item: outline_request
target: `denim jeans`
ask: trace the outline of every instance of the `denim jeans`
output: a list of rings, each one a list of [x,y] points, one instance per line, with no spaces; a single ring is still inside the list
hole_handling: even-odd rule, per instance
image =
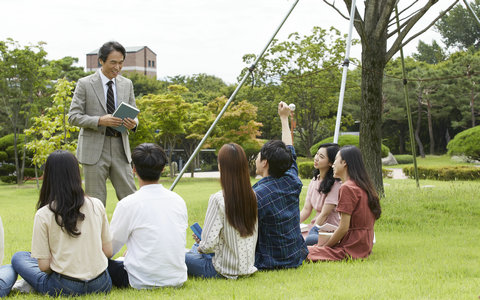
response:
[[[38,266],[38,262],[36,258],[32,258],[30,252],[16,252],[12,258],[12,265],[16,272],[36,290],[34,291],[52,296],[59,296],[60,294],[65,296],[76,295],[81,295],[95,293],[107,293],[111,290],[112,284],[111,279],[108,272],[104,272],[98,277],[94,279],[85,281],[75,280],[66,278],[60,274],[53,272],[48,274],[40,270]]]
[[[0,297],[4,297],[8,295],[12,287],[16,281],[17,279],[17,274],[13,268],[12,265],[3,265],[5,266],[0,266]]]
[[[307,238],[306,236],[305,241],[308,247],[309,246],[316,245],[318,242],[318,232],[319,232],[317,227],[315,226],[313,226],[308,233]]]
[[[199,244],[194,244],[191,250],[185,253],[185,262],[187,267],[187,271],[188,275],[197,277],[210,278],[223,278],[215,269],[212,262],[212,258],[215,254],[207,254],[199,253],[197,249]]]

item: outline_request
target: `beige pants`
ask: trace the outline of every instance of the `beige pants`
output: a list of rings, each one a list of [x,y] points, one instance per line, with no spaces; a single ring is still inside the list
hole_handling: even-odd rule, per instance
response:
[[[124,150],[121,137],[108,137],[106,136],[100,159],[95,165],[89,165],[83,164],[85,184],[85,191],[87,195],[100,199],[105,206],[107,194],[106,187],[106,181],[109,177],[116,191],[117,200],[120,200],[136,191],[134,179],[131,165],[127,161]]]

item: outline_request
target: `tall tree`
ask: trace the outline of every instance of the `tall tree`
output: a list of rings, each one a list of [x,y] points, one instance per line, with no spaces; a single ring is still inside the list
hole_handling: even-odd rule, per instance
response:
[[[324,137],[320,133],[333,132],[337,107],[338,92],[340,88],[341,76],[341,65],[345,49],[345,36],[341,35],[339,31],[332,27],[328,31],[319,27],[314,27],[311,35],[301,36],[297,33],[290,34],[287,40],[282,42],[274,41],[259,65],[255,78],[257,86],[266,86],[270,89],[276,90],[276,103],[283,100],[287,103],[294,103],[296,107],[295,116],[298,130],[296,132],[299,139],[295,144],[306,154],[310,156],[309,148]],[[243,57],[248,64],[255,60],[255,55],[250,54]],[[269,110],[269,118],[271,119],[274,110]],[[349,77],[350,82],[355,79]]]
[[[458,4],[436,23],[435,27],[441,35],[443,41],[447,47],[457,47],[462,50],[465,50],[473,46],[476,50],[480,49],[480,26],[473,15],[471,13],[468,8]],[[480,16],[480,0],[473,1],[469,1],[472,8],[477,16]]]
[[[36,45],[21,46],[15,41],[10,38],[5,41],[0,41],[0,99],[2,104],[0,109],[8,118],[8,126],[10,130],[14,135],[14,148],[17,179],[17,184],[22,184],[25,165],[26,151],[25,147],[19,148],[19,143],[18,139],[19,135],[25,129],[29,127],[31,117],[31,113],[35,111],[35,105],[37,101],[47,95],[47,85],[51,76],[52,71],[46,59],[47,54],[43,48],[44,43],[41,42]],[[26,135],[22,144],[26,144]]]
[[[360,145],[367,170],[371,177],[377,190],[380,194],[384,194],[381,164],[381,145],[382,135],[381,131],[382,119],[382,95],[383,75],[386,64],[402,47],[434,25],[436,21],[448,12],[460,0],[455,0],[449,8],[442,13],[423,29],[406,38],[417,22],[436,4],[438,0],[413,1],[387,0],[371,0],[364,2],[364,14],[355,7],[354,26],[361,39],[362,51],[361,59],[362,63],[362,98],[360,132]],[[340,15],[349,20],[348,13],[343,12],[336,6],[335,1],[322,0],[336,10]],[[405,3],[406,7],[399,12],[400,25],[398,29],[395,20],[395,6]],[[343,0],[349,13],[352,5],[352,0]],[[393,38],[389,48],[386,47],[388,38]]]
[[[425,62],[429,64],[437,64],[442,61],[446,60],[447,56],[443,48],[434,40],[432,40],[432,44],[430,45],[420,40],[417,49],[417,53],[412,53],[412,57],[419,61]]]

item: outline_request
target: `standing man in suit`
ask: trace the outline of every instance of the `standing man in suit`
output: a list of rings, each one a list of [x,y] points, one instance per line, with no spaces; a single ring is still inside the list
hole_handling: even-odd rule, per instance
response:
[[[88,195],[98,198],[106,205],[106,179],[110,178],[119,200],[133,193],[136,189],[131,164],[131,152],[128,137],[129,130],[135,130],[139,119],[119,118],[111,116],[115,109],[122,101],[136,107],[132,82],[119,74],[123,66],[126,54],[125,48],[117,42],[110,41],[104,44],[99,50],[99,61],[102,67],[96,73],[80,79],[77,84],[69,111],[69,123],[81,128],[79,135],[77,149],[77,158],[83,166],[85,183],[85,190]],[[121,125],[125,126],[128,130],[121,133],[112,128]]]

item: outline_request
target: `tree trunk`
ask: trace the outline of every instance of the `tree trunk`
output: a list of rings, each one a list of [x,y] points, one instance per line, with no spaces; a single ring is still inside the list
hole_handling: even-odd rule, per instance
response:
[[[421,124],[421,114],[422,110],[421,101],[421,96],[422,91],[421,90],[417,98],[418,105],[417,116],[417,122],[415,132],[415,139],[417,143],[419,149],[419,153],[422,158],[425,158],[425,154],[423,145],[420,139],[419,135]]]
[[[475,97],[474,86],[472,86],[471,93],[471,99],[470,104],[471,110],[471,114],[472,128],[476,126],[475,118],[474,101]],[[475,85],[475,82],[472,84]]]
[[[367,172],[370,176],[377,191],[380,196],[384,195],[381,158],[381,145],[382,137],[381,133],[382,117],[382,97],[383,71],[385,66],[386,50],[386,34],[380,39],[366,38],[362,40],[362,81],[361,85],[362,99],[361,111],[360,134],[360,147]]]
[[[430,144],[430,155],[434,155],[435,144],[433,132],[432,118],[431,111],[431,103],[429,98],[427,96],[427,115],[428,125]]]
[[[400,133],[398,136],[399,140],[399,154],[404,154],[405,152],[405,139],[404,134],[405,134],[403,130],[401,128],[400,130],[399,129]]]

